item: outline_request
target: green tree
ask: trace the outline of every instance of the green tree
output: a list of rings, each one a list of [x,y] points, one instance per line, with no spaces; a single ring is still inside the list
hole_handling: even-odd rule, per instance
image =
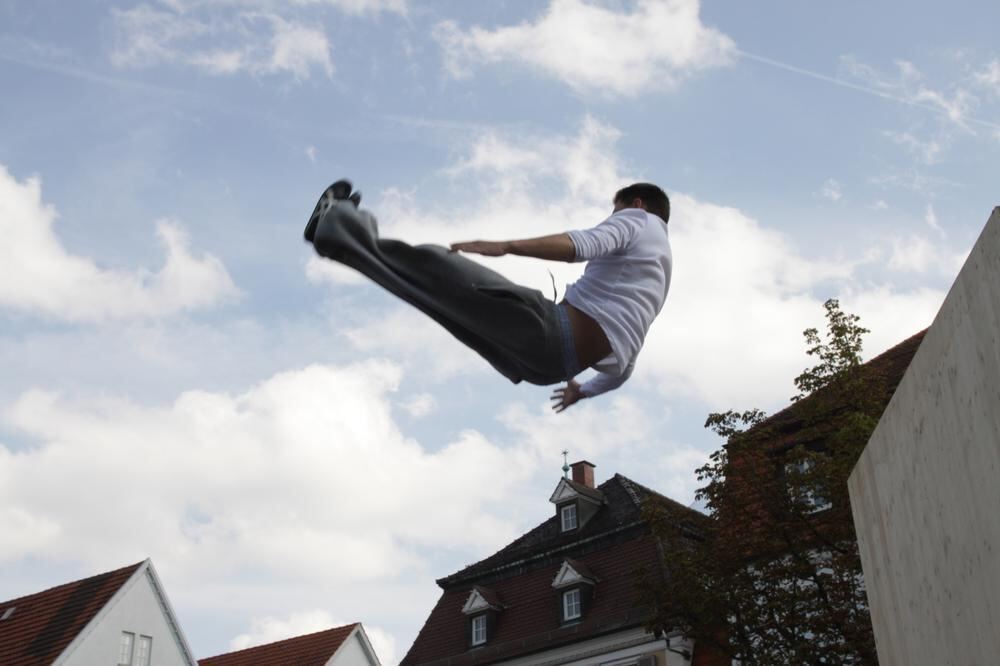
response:
[[[826,302],[826,335],[811,327],[804,332],[808,354],[817,361],[795,379],[798,392],[789,408],[769,418],[758,409],[710,414],[705,425],[727,441],[697,473],[701,486],[695,496],[707,506],[708,520],[694,527],[678,512],[665,504],[647,504],[645,513],[662,545],[664,574],[659,581],[644,580],[643,593],[655,611],[649,627],[655,631],[681,630],[701,644],[713,644],[722,655],[739,659],[744,666],[778,664],[865,664],[878,662],[846,482],[894,389],[879,368],[861,364],[862,337],[866,332],[855,315],[844,313],[835,299]]]

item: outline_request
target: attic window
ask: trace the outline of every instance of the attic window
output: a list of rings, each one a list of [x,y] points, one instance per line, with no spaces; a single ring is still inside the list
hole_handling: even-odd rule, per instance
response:
[[[498,614],[503,607],[494,591],[486,587],[474,586],[461,612],[469,618],[466,624],[468,645],[471,649],[480,646],[489,641],[496,625]]]
[[[0,621],[9,619],[12,616],[16,609],[16,607],[11,607],[6,609],[0,617]]]
[[[472,646],[476,646],[484,644],[487,640],[487,618],[485,614],[481,614],[472,618],[470,623],[471,631],[470,641]]]
[[[578,525],[577,512],[577,507],[575,503],[571,503],[561,507],[560,511],[562,530],[564,532],[576,529]]]
[[[579,588],[575,588],[567,591],[562,594],[563,622],[579,619],[582,615],[581,592]]]

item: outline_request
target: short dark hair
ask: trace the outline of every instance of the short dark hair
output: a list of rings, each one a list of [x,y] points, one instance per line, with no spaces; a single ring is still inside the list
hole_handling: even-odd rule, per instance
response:
[[[649,183],[635,183],[621,189],[615,194],[614,202],[622,202],[629,205],[634,199],[639,198],[645,205],[648,212],[655,214],[662,218],[665,223],[669,223],[670,209],[670,203],[667,194],[657,185]]]

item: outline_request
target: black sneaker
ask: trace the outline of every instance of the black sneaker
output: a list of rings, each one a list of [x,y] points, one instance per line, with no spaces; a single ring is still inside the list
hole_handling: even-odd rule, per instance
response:
[[[357,191],[352,192],[353,186],[351,182],[345,179],[341,179],[329,186],[321,195],[308,222],[304,232],[305,241],[312,243],[318,222],[336,200],[350,200],[354,205],[356,209],[359,205],[361,200],[361,193]]]

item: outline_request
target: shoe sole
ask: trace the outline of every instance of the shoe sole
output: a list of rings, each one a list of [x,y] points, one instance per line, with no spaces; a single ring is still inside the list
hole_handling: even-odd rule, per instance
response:
[[[343,179],[335,182],[325,189],[319,198],[312,214],[309,219],[303,235],[306,241],[312,243],[314,239],[316,228],[321,218],[333,204],[336,199],[350,199],[355,202],[355,206],[360,200],[360,193],[353,196],[351,194],[353,187],[350,181]]]

